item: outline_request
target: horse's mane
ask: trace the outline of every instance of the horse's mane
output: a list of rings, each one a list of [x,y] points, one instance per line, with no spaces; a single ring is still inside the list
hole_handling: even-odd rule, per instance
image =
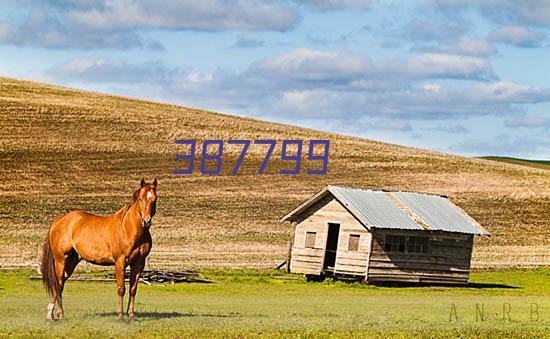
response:
[[[137,201],[139,196],[139,192],[141,188],[138,188],[132,195],[131,200],[121,207],[117,212],[117,214],[122,213],[123,218],[124,216],[135,202]]]

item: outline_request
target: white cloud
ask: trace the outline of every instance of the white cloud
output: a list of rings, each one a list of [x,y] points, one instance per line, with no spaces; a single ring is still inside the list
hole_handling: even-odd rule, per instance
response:
[[[488,102],[521,103],[528,103],[545,102],[550,100],[550,89],[543,89],[531,86],[519,84],[509,81],[499,81],[495,82],[479,84],[474,86],[470,92],[470,99],[482,102]]]
[[[344,92],[321,89],[313,89],[311,90],[301,90],[287,91],[282,93],[274,108],[276,113],[282,115],[297,115],[307,118],[320,117],[342,119],[348,119],[353,117],[370,115],[365,109],[367,102],[367,98],[364,94],[355,92]]]
[[[144,38],[143,33],[150,30],[191,30],[214,31],[238,30],[261,31],[284,31],[294,28],[299,20],[298,8],[285,3],[277,3],[272,1],[252,0],[204,0],[200,1],[182,0],[157,1],[149,0],[130,1],[126,0],[110,0],[92,1],[84,0],[66,1],[58,0],[45,3],[30,0],[26,1],[29,9],[26,20],[19,24],[6,22],[0,23],[0,43],[51,48],[70,48],[89,49],[106,48],[126,49],[135,47],[159,49],[163,47],[157,42]]]
[[[266,74],[297,80],[315,80],[336,81],[355,80],[359,78],[374,77],[378,79],[386,77],[425,78],[444,78],[477,79],[486,80],[494,78],[491,66],[486,59],[462,55],[439,53],[426,53],[373,63],[366,57],[353,54],[344,50],[330,51],[321,51],[306,49],[295,49],[276,57],[264,61],[258,65],[258,69]]]
[[[369,62],[366,58],[352,54],[343,50],[333,51],[319,51],[307,49],[295,49],[277,57],[264,61],[258,65],[258,69],[267,74],[299,80],[333,80],[355,78],[364,75],[368,72],[370,67]]]
[[[473,56],[487,56],[492,54],[496,51],[494,48],[487,40],[465,36],[460,38],[457,42],[450,47],[450,51],[460,54],[468,55]]]
[[[390,64],[389,71],[393,70],[400,74],[407,75],[417,78],[452,78],[475,79],[484,79],[486,80],[494,78],[494,75],[491,66],[488,61],[482,58],[460,55],[440,53],[426,53],[417,55],[405,59],[397,60]]]
[[[489,39],[496,42],[504,43],[516,46],[523,47],[539,47],[546,40],[546,36],[542,33],[533,31],[526,27],[520,26],[504,26],[492,31],[489,35]]]
[[[134,47],[146,47],[158,49],[162,48],[159,44],[141,37],[133,31],[103,31],[99,32],[85,29],[80,26],[67,26],[65,22],[60,20],[58,15],[55,15],[42,8],[37,8],[31,10],[26,18],[21,25],[17,26],[12,24],[4,23],[1,30],[10,34],[0,34],[0,43],[27,46],[35,46],[49,48],[71,48],[90,49],[106,47],[110,48],[123,49]]]
[[[294,8],[273,2],[256,0],[237,0],[233,1],[211,0],[194,1],[190,0],[154,1],[150,0],[132,1],[119,0],[117,1],[106,1],[103,6],[91,8],[79,8],[68,11],[65,16],[70,23],[98,30],[106,30],[114,28],[147,28],[170,29],[213,30],[241,29],[250,30],[286,30],[292,28],[298,20],[298,14]]]
[[[367,117],[374,119],[407,121],[412,120],[442,120],[484,115],[504,116],[522,111],[525,105],[550,102],[550,90],[507,81],[471,82],[451,82],[446,79],[438,80],[433,77],[464,77],[481,78],[489,74],[483,63],[478,63],[478,58],[429,54],[426,60],[425,54],[401,59],[371,63],[365,58],[342,51],[329,51],[293,50],[280,56],[253,64],[247,70],[238,73],[220,70],[204,74],[167,67],[157,62],[136,64],[102,59],[78,59],[50,68],[47,73],[51,78],[82,83],[129,83],[155,85],[168,100],[209,109],[242,112],[253,115],[266,117],[321,118],[340,120],[355,120]],[[397,129],[406,130],[406,125],[388,125]],[[446,131],[452,133],[462,131],[457,129]],[[482,73],[475,76],[472,69]],[[465,66],[459,63],[466,60]]]

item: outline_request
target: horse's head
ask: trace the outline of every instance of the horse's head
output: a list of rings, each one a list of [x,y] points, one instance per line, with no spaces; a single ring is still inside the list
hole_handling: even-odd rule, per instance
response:
[[[158,183],[156,177],[152,183],[147,183],[142,178],[140,183],[141,187],[134,194],[133,201],[138,205],[138,209],[141,217],[141,223],[143,227],[147,227],[151,226],[153,218],[156,212],[157,191],[156,191]]]

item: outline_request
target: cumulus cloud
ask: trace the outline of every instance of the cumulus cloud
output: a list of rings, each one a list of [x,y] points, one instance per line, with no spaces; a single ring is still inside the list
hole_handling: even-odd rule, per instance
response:
[[[499,81],[495,82],[474,85],[471,91],[471,99],[478,102],[507,103],[514,103],[518,104],[525,103],[547,102],[550,98],[550,89],[543,89],[532,86],[524,85],[508,81]]]
[[[239,0],[231,1],[215,0],[193,1],[189,0],[177,1],[163,1],[141,0],[137,1],[115,0],[90,1],[85,0],[58,0],[45,3],[34,1],[26,1],[31,9],[23,23],[0,22],[0,43],[55,48],[112,48],[125,49],[134,47],[147,48],[161,48],[160,43],[143,38],[143,32],[156,29],[167,30],[196,30],[209,31],[242,30],[255,31],[264,30],[283,31],[291,29],[297,24],[299,17],[296,7],[288,4],[257,0]]]
[[[100,30],[115,28],[149,28],[172,29],[210,30],[214,31],[232,29],[257,30],[286,30],[292,28],[298,20],[298,15],[295,9],[284,5],[269,1],[251,0],[237,0],[233,1],[211,0],[194,1],[190,0],[156,1],[149,0],[131,1],[117,0],[119,1],[106,1],[100,6],[78,8],[66,12],[66,19],[73,24]]]
[[[438,51],[476,56],[487,56],[496,52],[495,44],[506,44],[526,48],[532,48],[543,47],[548,40],[548,34],[546,30],[550,27],[550,2],[543,0],[515,1],[511,0],[489,0],[485,1],[463,0],[427,0],[418,2],[415,7],[416,12],[431,19],[413,19],[401,28],[402,32],[401,36],[393,34],[398,43],[413,42],[413,50]],[[470,32],[474,26],[473,17],[481,17],[491,26],[496,25],[497,27],[490,31],[485,39],[473,38]]]
[[[321,51],[305,49],[295,49],[277,57],[266,60],[257,66],[259,70],[267,74],[298,80],[316,80],[339,81],[351,80],[369,76],[378,78],[387,77],[430,78],[448,78],[488,80],[495,78],[491,66],[486,59],[468,56],[442,53],[424,53],[408,57],[396,58],[375,63],[363,56],[356,55],[343,50],[331,51]]]
[[[452,55],[424,54],[397,59],[372,62],[368,58],[345,51],[319,51],[298,49],[251,64],[248,69],[241,72],[218,70],[212,73],[198,73],[165,66],[158,62],[134,64],[121,61],[111,61],[103,59],[76,59],[53,67],[46,72],[52,78],[79,82],[156,84],[166,100],[217,110],[243,112],[257,116],[302,119],[358,120],[364,118],[381,120],[377,127],[405,131],[412,127],[405,122],[412,120],[425,120],[440,121],[482,115],[498,115],[505,116],[523,111],[525,105],[550,102],[550,90],[507,81],[485,80],[492,74],[484,63],[473,57]],[[456,124],[439,129],[449,133],[461,133],[465,130]],[[448,78],[464,77],[474,81],[452,82]]]
[[[105,47],[119,49],[125,49],[135,47],[140,47],[158,49],[163,48],[160,44],[142,37],[135,32],[122,30],[109,30],[95,31],[86,29],[78,25],[69,25],[57,16],[42,8],[37,8],[30,11],[28,15],[21,25],[15,25],[4,22],[0,24],[0,43],[27,46],[33,46],[51,48],[70,48],[91,49]]]
[[[356,117],[368,116],[370,112],[368,110],[368,98],[364,93],[337,91],[325,89],[312,89],[310,90],[300,90],[286,91],[282,93],[274,108],[275,113],[279,115],[297,115],[307,118],[327,118],[348,119]]]
[[[275,108],[277,113],[291,115],[347,118],[367,116],[401,119],[441,119],[460,118],[479,115],[504,115],[518,112],[520,109],[518,105],[545,102],[550,102],[550,91],[538,89],[507,82],[493,82],[463,87],[457,87],[446,85],[414,86],[407,89],[397,89],[382,92],[362,91],[347,91],[332,89],[311,89],[287,91],[283,93]]]
[[[459,54],[482,57],[490,55],[495,53],[495,49],[490,42],[486,40],[472,37],[466,36],[462,37],[455,43],[450,46],[449,51]]]
[[[257,68],[266,74],[299,80],[334,80],[356,78],[368,72],[371,66],[369,61],[365,57],[354,55],[344,50],[332,51],[321,51],[306,49],[294,49],[282,55],[266,60],[258,65]]]
[[[489,39],[496,42],[509,44],[520,47],[540,47],[542,43],[546,40],[546,35],[540,32],[533,31],[526,27],[520,26],[504,26],[492,31],[489,35]]]
[[[402,74],[409,75],[418,78],[448,78],[471,79],[479,79],[488,80],[494,78],[494,75],[491,66],[488,61],[482,58],[460,55],[440,53],[425,53],[405,59],[393,61],[390,67]]]

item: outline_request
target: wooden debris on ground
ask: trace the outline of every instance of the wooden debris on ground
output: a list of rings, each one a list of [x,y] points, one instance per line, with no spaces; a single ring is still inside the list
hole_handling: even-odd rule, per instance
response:
[[[141,275],[139,281],[148,285],[155,283],[169,283],[173,284],[178,283],[214,283],[214,281],[200,278],[198,272],[189,270],[187,271],[173,271],[151,270],[144,270]],[[74,276],[68,279],[74,281],[99,282],[115,282],[115,277],[114,273],[110,273],[103,277],[92,277]],[[28,278],[35,280],[41,279],[41,276],[31,276]],[[125,280],[129,282],[129,271],[126,272]]]
[[[208,280],[199,278],[199,273],[195,271],[173,271],[149,270],[147,271],[143,271],[139,279],[148,282],[167,283],[195,282],[202,283],[213,283],[213,281]]]

